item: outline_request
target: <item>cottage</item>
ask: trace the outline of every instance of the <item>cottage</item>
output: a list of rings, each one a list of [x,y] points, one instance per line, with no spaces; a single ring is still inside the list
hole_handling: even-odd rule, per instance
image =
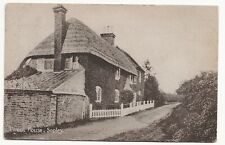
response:
[[[115,35],[112,33],[104,33],[99,36],[79,20],[72,18],[66,21],[66,17],[67,9],[60,5],[58,5],[53,8],[55,19],[55,31],[34,48],[26,57],[21,64],[19,68],[28,66],[35,68],[38,72],[30,76],[17,79],[5,80],[5,93],[12,101],[14,94],[18,94],[26,96],[31,100],[30,96],[38,97],[36,96],[44,96],[45,101],[55,101],[49,98],[57,98],[62,102],[56,102],[53,108],[60,104],[61,104],[61,115],[57,109],[53,109],[56,117],[57,123],[65,121],[68,119],[62,119],[65,112],[69,120],[73,120],[78,116],[74,116],[72,112],[75,110],[80,109],[83,113],[80,118],[85,117],[86,107],[89,103],[93,104],[93,108],[107,108],[113,105],[119,105],[121,96],[120,93],[124,90],[131,90],[134,95],[134,101],[143,99],[144,79],[144,71],[130,55],[114,44]],[[62,106],[66,101],[67,108]],[[51,110],[51,106],[47,111]],[[47,116],[49,120],[49,115],[51,112]]]

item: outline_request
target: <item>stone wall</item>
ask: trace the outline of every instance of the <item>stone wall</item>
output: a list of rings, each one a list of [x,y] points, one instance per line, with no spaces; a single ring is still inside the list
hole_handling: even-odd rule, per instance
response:
[[[87,116],[88,112],[89,102],[87,98],[87,97],[72,95],[61,95],[56,99],[58,99],[57,116],[57,124],[61,124],[67,122],[72,122],[78,120],[83,119]]]
[[[58,124],[65,122],[72,122],[78,120],[83,119],[87,113],[88,105],[88,101],[85,97],[77,95],[52,95],[49,93],[29,93],[31,94],[23,93],[17,93],[5,93],[4,114],[4,133],[11,132],[21,132],[25,130],[28,130],[32,128],[44,127],[53,126],[57,123]]]

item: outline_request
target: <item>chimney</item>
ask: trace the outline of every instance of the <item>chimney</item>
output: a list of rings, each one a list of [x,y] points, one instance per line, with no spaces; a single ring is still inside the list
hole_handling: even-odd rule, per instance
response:
[[[112,27],[111,26],[107,26],[105,32],[105,33],[100,34],[101,37],[106,40],[109,44],[114,45],[115,36],[112,32]]]
[[[66,31],[66,15],[67,9],[62,6],[63,5],[58,4],[57,6],[53,8],[54,13],[55,17],[54,40],[54,71],[57,72],[62,70],[62,55],[61,57],[62,46],[63,44]]]

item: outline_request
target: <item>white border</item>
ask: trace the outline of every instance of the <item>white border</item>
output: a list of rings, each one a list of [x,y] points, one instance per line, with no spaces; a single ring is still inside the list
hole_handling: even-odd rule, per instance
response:
[[[5,30],[4,26],[5,22],[4,23],[5,13],[5,4],[8,3],[69,3],[92,4],[138,4],[165,5],[212,5],[220,7],[219,8],[219,62],[218,66],[219,66],[218,70],[219,75],[218,100],[218,129],[217,140],[216,144],[221,144],[225,143],[225,110],[223,106],[225,103],[225,64],[225,0],[1,0],[0,3],[0,54],[1,62],[0,60],[1,66],[0,64],[1,69],[0,74],[1,79],[0,86],[1,87],[0,92],[0,102],[1,106],[0,113],[0,130],[1,138],[0,143],[9,145],[14,143],[19,145],[30,144],[52,144],[52,145],[64,143],[75,144],[80,144],[101,145],[106,144],[106,142],[94,142],[74,141],[73,142],[69,141],[22,141],[4,140],[3,137],[3,97],[4,75],[4,34]],[[124,142],[121,144],[131,144],[136,145],[138,142]],[[118,144],[118,142],[107,142],[109,144]],[[149,142],[144,142],[140,144],[149,144]],[[167,143],[153,143],[156,144],[169,144]],[[191,144],[197,144],[196,142]]]

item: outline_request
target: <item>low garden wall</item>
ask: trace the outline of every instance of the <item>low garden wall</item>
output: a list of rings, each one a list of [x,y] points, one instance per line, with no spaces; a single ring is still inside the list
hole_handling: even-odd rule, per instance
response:
[[[87,114],[88,108],[89,103],[86,97],[78,95],[53,95],[50,93],[45,93],[47,92],[42,93],[38,92],[38,93],[10,92],[5,93],[4,106],[4,133],[13,132],[20,132],[34,128],[53,126],[57,124],[61,124],[65,122],[72,122],[78,120],[84,119]]]

